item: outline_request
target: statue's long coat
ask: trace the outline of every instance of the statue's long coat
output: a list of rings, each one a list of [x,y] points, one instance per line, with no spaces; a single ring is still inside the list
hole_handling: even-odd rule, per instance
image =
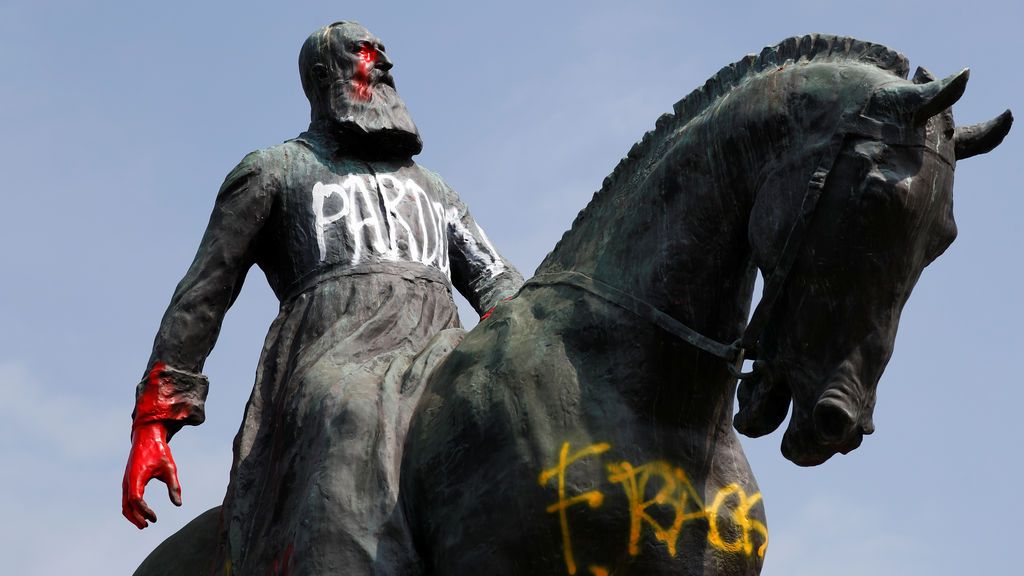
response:
[[[455,193],[438,176],[408,161],[367,161],[333,152],[337,147],[330,136],[308,131],[293,141],[248,155],[228,176],[219,193],[207,231],[191,268],[178,286],[159,329],[149,367],[164,362],[176,389],[174,401],[192,424],[202,422],[207,379],[199,374],[218,334],[224,314],[236,296],[251,264],[259,265],[282,305],[269,331],[244,419],[234,445],[234,460],[221,518],[221,557],[215,562],[218,573],[358,574],[370,571],[383,525],[395,505],[402,441],[420,391],[420,380],[463,336],[450,288],[453,282],[479,312],[486,310],[518,288],[523,278],[495,251]]]

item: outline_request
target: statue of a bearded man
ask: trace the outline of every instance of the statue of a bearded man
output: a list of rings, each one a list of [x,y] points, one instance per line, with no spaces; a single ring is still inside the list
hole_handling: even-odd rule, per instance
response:
[[[370,574],[383,528],[396,503],[402,443],[425,376],[463,336],[450,287],[454,286],[483,314],[520,287],[523,277],[495,250],[454,191],[438,176],[410,160],[422,148],[419,134],[393,84],[391,63],[380,40],[359,24],[341,21],[317,30],[305,42],[298,57],[302,83],[312,109],[309,129],[291,141],[249,154],[225,179],[194,262],[178,286],[162,320],[145,376],[137,389],[131,449],[124,481],[123,514],[141,529],[156,517],[142,498],[145,485],[151,477],[167,482],[172,501],[180,505],[180,490],[167,441],[184,425],[202,423],[208,382],[201,372],[225,316],[253,263],[261,268],[282,305],[267,337],[250,399],[235,443],[229,486],[219,517],[218,551],[209,566],[217,574]]]

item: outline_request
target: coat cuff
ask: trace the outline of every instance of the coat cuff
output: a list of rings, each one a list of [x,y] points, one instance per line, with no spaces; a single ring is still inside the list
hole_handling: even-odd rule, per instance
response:
[[[154,422],[162,422],[167,429],[168,439],[183,426],[201,424],[205,419],[205,402],[208,392],[208,379],[205,375],[176,369],[157,361],[144,380],[137,385],[136,394],[136,404],[132,415],[133,421],[133,429],[143,424]]]

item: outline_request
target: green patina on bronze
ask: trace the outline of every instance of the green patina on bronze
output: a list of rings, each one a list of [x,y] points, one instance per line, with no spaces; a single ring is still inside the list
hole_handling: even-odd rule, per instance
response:
[[[983,127],[955,130],[949,106],[963,93],[967,71],[939,81],[920,69],[911,82],[905,57],[884,47],[848,38],[814,35],[789,39],[727,67],[674,107],[627,155],[514,300],[500,306],[489,321],[471,332],[431,376],[410,428],[402,468],[401,513],[417,568],[426,574],[617,574],[753,575],[760,572],[768,533],[763,503],[733,427],[754,437],[774,431],[793,407],[781,450],[799,465],[814,465],[856,448],[871,430],[876,385],[892,350],[899,314],[922,269],[953,241],[952,183],[955,160],[991,149],[1009,129],[1009,114]],[[740,412],[732,415],[737,382],[725,360],[689,345],[643,311],[652,309],[724,346],[744,336],[757,269],[779,287],[755,341],[758,363],[739,389]]]
[[[359,140],[360,127],[324,131],[318,123],[300,139],[252,156],[229,179],[219,207],[243,187],[266,212],[241,214],[240,222],[275,230],[252,251],[284,303],[270,335],[242,431],[218,540],[214,512],[203,516],[158,549],[137,574],[183,574],[167,568],[183,545],[219,542],[210,565],[224,573],[447,575],[670,574],[740,576],[759,574],[767,544],[767,523],[760,493],[734,429],[755,437],[775,430],[793,409],[781,450],[799,465],[815,465],[856,448],[872,428],[875,388],[892,351],[899,315],[922,270],[953,241],[952,187],[954,162],[996,147],[1013,121],[1009,113],[983,125],[955,128],[950,107],[965,90],[967,72],[938,81],[921,69],[908,81],[908,60],[885,47],[849,38],[812,35],[791,38],[726,67],[659,119],[655,128],[633,147],[525,286],[513,269],[489,277],[499,259],[466,219],[448,239],[452,278],[481,311],[499,303],[490,317],[467,335],[458,329],[442,273],[426,272],[413,278],[389,261],[347,275],[316,269],[315,260],[326,251],[351,259],[354,244],[343,234],[319,238],[293,218],[303,210],[279,199],[308,190],[328,175],[393,174],[468,218],[444,182],[408,161],[388,157],[386,140]],[[755,370],[739,385],[727,362],[680,339],[673,322],[725,347],[744,336],[758,269],[777,290],[756,316]],[[178,338],[176,347],[156,346],[161,358],[189,347],[208,351],[207,343]],[[375,150],[371,157],[352,156],[360,141]],[[401,310],[378,306],[383,294],[402,305]],[[386,451],[371,432],[392,433]],[[343,211],[335,204],[319,221],[321,225]],[[498,303],[508,289],[519,289],[515,298]],[[221,281],[196,273],[198,284]]]

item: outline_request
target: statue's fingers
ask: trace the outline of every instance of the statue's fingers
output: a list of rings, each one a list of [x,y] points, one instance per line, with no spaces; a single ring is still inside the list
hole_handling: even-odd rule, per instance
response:
[[[156,522],[156,515],[143,500],[128,498],[123,502],[122,513],[126,518],[140,529],[146,528],[148,525],[147,521]]]
[[[128,501],[124,501],[122,508],[122,512],[123,516],[140,529],[144,528],[148,525],[146,522],[129,503]]]
[[[132,459],[130,458],[122,480],[122,515],[139,529],[143,529],[148,526],[146,520],[139,512],[135,502],[141,499],[141,490],[136,490],[136,474],[134,470]]]
[[[143,518],[148,520],[154,523],[157,521],[157,517],[153,511],[144,500],[141,498],[134,502],[136,508],[138,512]]]
[[[181,489],[177,474],[176,465],[171,461],[161,472],[160,479],[167,484],[169,498],[175,506],[182,506],[181,495]]]
[[[131,504],[131,500],[129,494],[129,481],[126,473],[122,483],[122,512],[123,516],[139,528],[141,529],[146,526],[145,520],[136,514]]]
[[[147,468],[136,470],[129,481],[130,487],[128,498],[129,505],[134,511],[137,516],[152,522],[156,522],[156,515],[144,500],[144,496],[145,486],[154,475],[152,468]],[[144,521],[141,527],[145,527]]]

